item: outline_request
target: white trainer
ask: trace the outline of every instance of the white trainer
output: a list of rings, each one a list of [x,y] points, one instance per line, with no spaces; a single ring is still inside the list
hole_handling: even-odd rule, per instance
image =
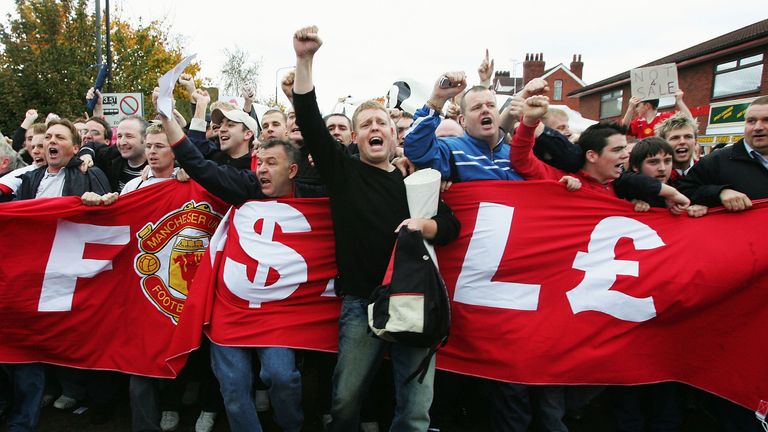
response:
[[[211,412],[202,411],[199,416],[196,422],[195,427],[195,432],[210,432],[213,430],[217,413]]]
[[[180,419],[179,417],[179,413],[175,411],[163,411],[161,415],[161,419],[160,426],[161,430],[165,432],[171,431],[175,431],[178,427]]]
[[[63,395],[62,395],[54,401],[53,406],[58,409],[65,410],[74,408],[77,404],[77,400],[73,398]]]

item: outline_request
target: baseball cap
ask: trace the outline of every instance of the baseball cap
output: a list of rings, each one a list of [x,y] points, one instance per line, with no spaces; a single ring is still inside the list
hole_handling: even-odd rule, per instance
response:
[[[242,123],[255,134],[258,134],[258,123],[248,114],[243,111],[238,109],[226,111],[216,108],[211,114],[211,119],[213,123],[220,124],[225,117],[231,121],[239,123]]]

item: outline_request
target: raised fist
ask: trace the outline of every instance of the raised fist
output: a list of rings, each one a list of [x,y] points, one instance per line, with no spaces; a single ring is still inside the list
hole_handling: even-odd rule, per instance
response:
[[[523,106],[523,122],[529,126],[533,126],[546,114],[550,100],[545,96],[538,95],[536,96],[527,97]]]
[[[322,45],[322,41],[318,35],[318,26],[310,26],[302,28],[295,32],[293,40],[294,48],[297,57],[311,57],[317,52]]]

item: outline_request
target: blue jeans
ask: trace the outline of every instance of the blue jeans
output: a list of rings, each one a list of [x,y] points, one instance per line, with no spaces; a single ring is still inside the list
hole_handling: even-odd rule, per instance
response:
[[[328,430],[342,432],[355,431],[359,429],[360,410],[376,371],[382,360],[385,350],[389,347],[394,377],[396,401],[395,414],[390,431],[427,431],[430,422],[429,411],[433,398],[434,356],[431,360],[428,371],[422,384],[416,378],[405,384],[406,379],[417,369],[420,363],[429,352],[429,348],[417,348],[384,341],[368,334],[367,313],[367,299],[347,295],[343,301],[339,324],[339,354],[333,377],[333,390],[331,410],[332,422]]]
[[[262,348],[228,347],[211,343],[211,361],[213,370],[219,382],[231,431],[262,431],[256,410],[253,395],[252,354],[256,353],[261,363],[260,379],[269,387],[268,391],[273,408],[276,424],[284,431],[289,432],[300,431],[303,423],[303,412],[301,406],[301,375],[296,367],[294,351],[288,348],[267,347]]]
[[[37,425],[41,409],[40,405],[43,396],[45,385],[45,366],[40,363],[31,363],[27,364],[7,365],[13,384],[13,404],[9,414],[8,427],[8,432],[21,432],[34,431]]]

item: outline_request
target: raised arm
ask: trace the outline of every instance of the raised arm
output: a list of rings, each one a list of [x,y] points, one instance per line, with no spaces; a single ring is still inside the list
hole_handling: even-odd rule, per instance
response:
[[[162,115],[161,119],[167,137],[172,146],[176,160],[189,176],[207,190],[230,204],[238,205],[250,199],[264,197],[260,187],[260,182],[254,173],[248,170],[243,170],[227,165],[219,165],[212,161],[205,159],[198,149],[193,145],[185,135],[181,127],[175,120]],[[156,97],[152,99],[156,106]]]
[[[693,119],[693,116],[689,108],[684,101],[684,92],[679,89],[675,93],[675,100],[676,106],[680,112],[681,112],[689,118]]]
[[[537,95],[526,98],[522,111],[522,121],[513,137],[510,152],[510,163],[518,173],[526,179],[531,180],[539,179],[540,180],[547,179],[559,181],[565,173],[564,172],[546,164],[540,160],[534,155],[533,150],[535,139],[535,131],[548,108],[548,100],[546,96]]]
[[[621,125],[628,127],[634,116],[635,111],[637,107],[641,102],[639,98],[635,97],[631,97],[628,102],[627,110],[621,121]]]
[[[449,150],[441,144],[435,133],[441,121],[440,115],[442,109],[446,102],[463,91],[467,87],[465,72],[448,72],[441,75],[435,82],[432,93],[424,107],[417,110],[414,116],[414,122],[404,139],[404,148],[405,156],[420,168],[432,168],[441,172],[443,178],[449,178],[451,173],[450,160],[451,155]]]

